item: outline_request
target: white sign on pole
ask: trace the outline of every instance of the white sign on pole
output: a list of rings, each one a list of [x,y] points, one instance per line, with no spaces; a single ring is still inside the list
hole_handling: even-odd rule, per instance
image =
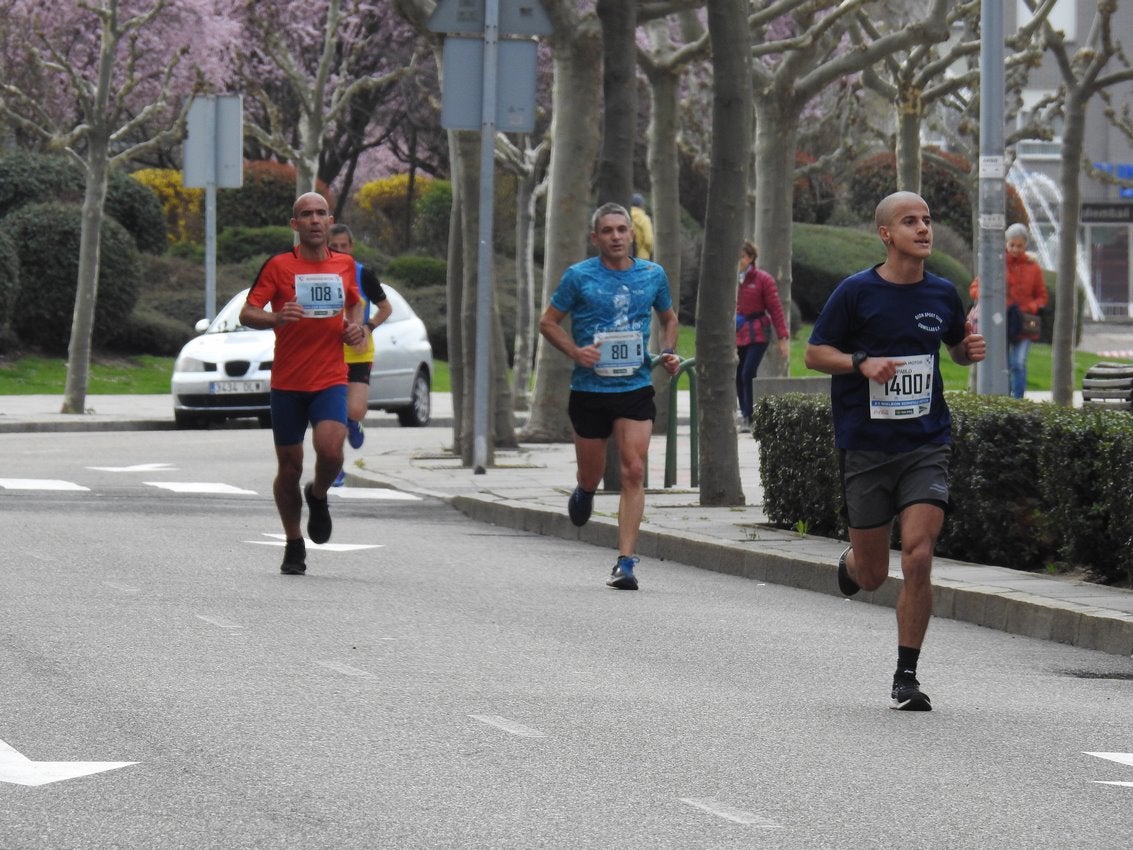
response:
[[[188,130],[184,151],[183,185],[188,188],[206,188],[210,182],[221,188],[238,188],[242,186],[243,168],[243,140],[242,95],[222,95],[197,97],[191,101],[187,122]]]

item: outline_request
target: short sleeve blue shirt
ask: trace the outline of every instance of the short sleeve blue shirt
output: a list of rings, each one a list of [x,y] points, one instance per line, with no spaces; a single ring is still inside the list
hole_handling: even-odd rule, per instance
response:
[[[894,284],[882,279],[873,267],[850,276],[838,285],[821,311],[808,342],[814,345],[829,345],[847,353],[864,351],[867,355],[897,357],[929,354],[933,355],[932,400],[928,414],[910,419],[874,419],[870,417],[869,380],[856,373],[832,375],[831,397],[836,447],[843,449],[870,450],[901,454],[927,445],[951,443],[951,418],[945,399],[939,364],[941,342],[950,347],[964,339],[966,316],[961,299],[951,281],[926,271],[923,281],[911,284]]]
[[[570,266],[564,273],[550,302],[558,311],[571,314],[571,332],[576,345],[583,347],[594,344],[597,332],[640,331],[643,337],[643,351],[648,352],[652,311],[665,312],[672,307],[667,275],[661,265],[636,258],[629,270],[608,269],[597,256]],[[639,389],[651,384],[649,361],[647,353],[640,368],[630,375],[614,376],[600,376],[593,369],[575,365],[571,382],[572,390],[592,392],[624,392]]]

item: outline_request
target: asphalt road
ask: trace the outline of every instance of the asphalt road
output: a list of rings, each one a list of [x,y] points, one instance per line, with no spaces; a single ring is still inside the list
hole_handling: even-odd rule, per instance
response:
[[[473,523],[439,501],[349,489],[331,502],[336,531],[329,545],[309,548],[307,577],[280,577],[279,527],[270,493],[273,462],[267,431],[0,434],[0,534],[4,580],[0,624],[0,848],[745,847],[1124,847],[1133,831],[1133,764],[1088,753],[1133,753],[1127,660],[944,620],[933,622],[920,670],[935,711],[909,715],[886,708],[895,644],[892,610],[666,563],[649,563],[638,594],[606,589],[607,550]],[[17,784],[11,776],[41,776],[12,753],[33,761],[132,763],[40,785]]]

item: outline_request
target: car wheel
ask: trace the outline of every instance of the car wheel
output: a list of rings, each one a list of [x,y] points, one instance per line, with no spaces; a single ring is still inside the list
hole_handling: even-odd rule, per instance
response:
[[[207,420],[199,416],[175,410],[174,413],[175,424],[178,429],[203,429],[207,428]]]
[[[424,368],[418,370],[413,383],[410,406],[397,410],[397,414],[401,427],[423,427],[429,423],[431,409],[429,376]]]

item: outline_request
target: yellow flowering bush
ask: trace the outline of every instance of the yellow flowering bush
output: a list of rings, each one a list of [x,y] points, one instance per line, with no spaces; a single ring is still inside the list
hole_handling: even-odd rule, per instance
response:
[[[176,169],[160,168],[146,168],[131,173],[133,178],[151,189],[160,200],[165,218],[168,238],[171,243],[180,242],[202,243],[204,239],[204,222],[203,217],[204,189],[185,188],[182,184],[182,172]]]

